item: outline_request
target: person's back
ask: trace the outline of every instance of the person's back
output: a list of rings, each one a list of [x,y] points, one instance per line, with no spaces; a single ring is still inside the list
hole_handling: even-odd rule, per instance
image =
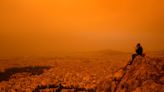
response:
[[[139,42],[136,47],[136,53],[132,55],[132,61],[129,63],[131,64],[133,60],[134,60],[137,55],[143,56],[143,49],[141,45],[140,44]]]
[[[143,53],[143,49],[141,45],[139,44],[137,44],[136,54],[138,55],[142,55]]]

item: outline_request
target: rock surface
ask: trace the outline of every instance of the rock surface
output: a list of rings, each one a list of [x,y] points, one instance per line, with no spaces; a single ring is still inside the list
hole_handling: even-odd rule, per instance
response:
[[[119,71],[114,74],[113,79],[106,79],[106,82],[104,79],[104,83],[100,84],[101,85],[99,89],[96,91],[101,92],[164,92],[164,61],[160,59],[157,58],[143,57],[138,56],[133,62],[133,63],[125,68],[125,67],[120,69]],[[107,81],[108,80],[110,81]]]

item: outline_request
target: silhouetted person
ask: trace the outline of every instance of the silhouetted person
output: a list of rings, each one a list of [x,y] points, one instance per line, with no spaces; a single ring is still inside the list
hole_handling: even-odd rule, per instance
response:
[[[143,49],[141,45],[140,44],[139,42],[136,46],[136,53],[132,55],[132,61],[129,63],[131,64],[133,60],[134,60],[136,56],[141,55],[139,56],[143,56]]]

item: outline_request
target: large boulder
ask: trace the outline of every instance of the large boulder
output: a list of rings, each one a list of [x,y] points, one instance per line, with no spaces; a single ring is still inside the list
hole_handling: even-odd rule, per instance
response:
[[[145,57],[137,56],[131,65],[125,67],[119,70],[114,75],[112,79],[110,82],[104,82],[104,85],[109,85],[108,88],[104,89],[104,90],[108,89],[108,91],[103,91],[106,92],[164,92],[164,61],[162,59],[156,58]],[[97,91],[101,92],[100,90]]]

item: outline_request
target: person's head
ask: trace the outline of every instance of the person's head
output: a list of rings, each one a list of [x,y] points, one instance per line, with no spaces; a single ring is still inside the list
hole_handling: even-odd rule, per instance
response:
[[[139,48],[137,47],[141,47],[140,43],[138,43],[136,47]]]

